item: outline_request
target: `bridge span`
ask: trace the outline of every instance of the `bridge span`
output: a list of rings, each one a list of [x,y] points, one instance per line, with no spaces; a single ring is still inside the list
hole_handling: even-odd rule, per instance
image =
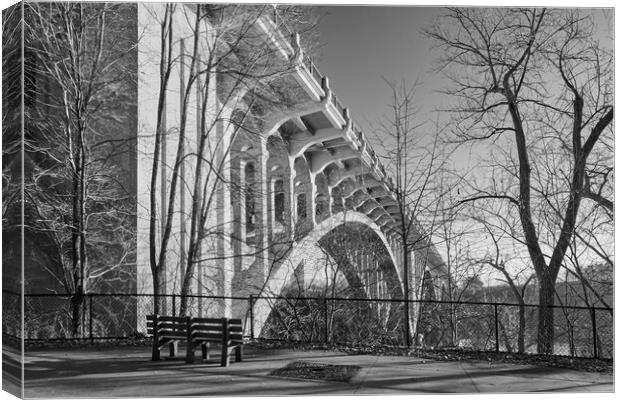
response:
[[[343,282],[360,297],[404,299],[404,281],[408,280],[411,300],[419,297],[422,277],[430,272],[439,288],[445,276],[444,264],[436,249],[421,230],[415,233],[421,240],[415,249],[405,254],[399,237],[401,212],[393,195],[393,180],[348,110],[332,90],[329,81],[304,54],[298,34],[291,34],[271,16],[265,13],[252,28],[275,53],[295,66],[275,79],[271,85],[285,87],[294,99],[284,104],[261,102],[252,91],[240,90],[233,95],[234,101],[223,101],[227,78],[225,74],[210,89],[217,99],[207,119],[218,120],[209,139],[209,154],[201,160],[190,157],[198,142],[199,112],[192,111],[187,123],[188,132],[177,199],[173,232],[162,293],[178,293],[184,278],[183,264],[187,256],[190,203],[195,193],[190,184],[200,161],[215,169],[205,179],[205,192],[212,193],[213,208],[205,223],[209,228],[202,239],[200,259],[192,280],[191,294],[223,296],[210,302],[190,305],[195,313],[248,317],[247,302],[227,298],[252,295],[277,296],[294,288],[302,290]],[[138,54],[141,75],[138,91],[139,132],[138,137],[138,291],[152,293],[149,265],[148,231],[149,197],[152,190],[158,192],[160,216],[167,211],[171,171],[178,140],[173,132],[180,119],[179,98],[188,77],[187,63],[179,62],[172,72],[180,77],[180,82],[171,87],[166,110],[167,135],[164,139],[160,176],[155,187],[149,187],[153,156],[153,136],[157,95],[153,82],[158,73],[160,47],[157,22],[163,13],[163,5],[140,3],[138,7],[139,30],[143,35]],[[179,37],[173,41],[172,56],[182,58],[186,43],[181,39],[192,32],[186,17],[180,13],[173,20],[174,31]],[[261,330],[273,306],[273,299],[254,303],[255,330]],[[412,267],[406,277],[403,270],[404,256]],[[190,102],[200,102],[198,93]]]

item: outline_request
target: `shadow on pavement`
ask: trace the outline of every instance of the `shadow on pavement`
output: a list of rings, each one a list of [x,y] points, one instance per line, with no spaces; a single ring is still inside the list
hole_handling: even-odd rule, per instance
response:
[[[361,390],[379,393],[385,391],[435,393],[456,392],[464,393],[478,392],[478,385],[489,391],[511,390],[501,384],[504,380],[523,391],[589,390],[588,388],[612,391],[613,377],[603,377],[603,383],[592,382],[596,373],[583,380],[578,373],[557,368],[504,364],[491,367],[483,364],[401,358],[362,356],[323,352],[275,352],[259,349],[248,349],[241,363],[231,362],[230,367],[220,367],[217,349],[213,349],[211,362],[187,364],[183,360],[184,351],[179,351],[180,358],[152,362],[148,348],[78,349],[27,352],[25,368],[26,395],[30,397],[149,396],[288,395],[353,394]],[[357,365],[363,368],[351,382],[334,382],[285,378],[267,375],[272,371],[296,360],[319,360],[335,364]],[[544,382],[543,387],[527,386],[528,381]]]

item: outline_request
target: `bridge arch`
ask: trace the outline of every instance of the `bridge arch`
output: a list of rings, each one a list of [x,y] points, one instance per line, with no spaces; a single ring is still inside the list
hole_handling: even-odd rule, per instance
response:
[[[271,271],[267,283],[262,291],[261,296],[270,297],[275,297],[280,295],[284,289],[294,281],[296,268],[305,262],[304,267],[318,268],[316,260],[312,257],[325,256],[325,250],[320,242],[334,231],[346,225],[354,225],[361,226],[373,232],[380,241],[390,261],[391,269],[391,275],[396,287],[392,288],[393,298],[402,297],[403,289],[403,279],[398,261],[399,257],[395,255],[393,249],[381,228],[370,218],[362,213],[348,210],[337,213],[317,224],[314,229],[302,238],[293,243],[291,250],[284,260]],[[253,312],[254,322],[253,328],[255,333],[260,333],[271,312],[275,299],[258,299],[254,304]]]

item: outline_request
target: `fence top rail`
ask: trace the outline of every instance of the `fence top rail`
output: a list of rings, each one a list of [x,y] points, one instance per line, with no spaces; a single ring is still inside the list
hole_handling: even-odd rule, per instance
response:
[[[288,300],[292,300],[345,301],[378,302],[394,302],[401,303],[407,301],[403,299],[367,298],[355,298],[333,297],[326,298],[324,297],[315,297],[299,296],[295,297],[277,296],[258,296],[254,295],[252,299]],[[438,300],[421,300],[409,299],[407,303],[430,303],[441,304],[464,305],[500,306],[521,306],[519,303],[495,302],[458,301]],[[548,308],[571,309],[577,309],[592,310],[590,309],[609,311],[613,311],[613,308],[597,306],[598,307],[585,306],[549,305]],[[533,307],[542,308],[543,306],[536,304],[531,304],[525,303],[521,305],[527,307]]]
[[[156,295],[152,293],[112,293],[91,292],[80,295],[83,297],[153,297]],[[248,297],[236,296],[199,295],[189,294],[184,297],[193,298],[216,299],[248,300]],[[76,294],[58,293],[23,293],[24,297],[64,297],[69,298],[77,296]],[[159,294],[158,296],[165,298],[182,297],[182,294]],[[16,296],[20,296],[23,294],[9,290],[3,290],[3,293],[11,294]]]
[[[406,300],[402,299],[370,298],[325,297],[295,296],[297,297],[254,295],[250,295],[246,297],[238,296],[191,295],[187,295],[188,298],[219,299],[243,300],[247,301],[265,300],[288,300],[297,301],[304,300],[327,301],[349,301],[372,302],[388,302],[401,303]],[[409,299],[407,303],[424,303],[460,305],[503,306],[519,306],[540,308],[541,306],[537,304],[525,304],[501,302],[454,301],[442,300],[417,300]],[[93,293],[84,293],[82,297],[155,297],[153,293]],[[552,305],[548,308],[561,309],[575,309],[609,311],[615,310],[610,307],[605,307]],[[24,293],[23,297],[64,297],[71,298],[72,294],[46,293]],[[181,297],[181,294],[159,294],[160,297]],[[21,293],[3,289],[3,293],[12,294],[21,297]]]

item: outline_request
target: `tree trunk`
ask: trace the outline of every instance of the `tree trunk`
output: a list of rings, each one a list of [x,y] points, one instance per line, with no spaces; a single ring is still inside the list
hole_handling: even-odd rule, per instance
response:
[[[72,225],[71,242],[72,254],[73,286],[74,290],[72,294],[72,336],[76,338],[79,334],[80,325],[80,309],[81,297],[83,293],[84,255],[83,253],[85,249],[83,242],[84,238],[83,216],[82,212],[84,207],[82,174],[82,159],[83,155],[81,151],[82,147],[78,144],[77,152],[73,153],[74,163],[77,170],[73,171],[72,194]]]
[[[526,326],[525,315],[525,305],[521,302],[519,306],[519,320],[518,343],[518,353],[525,353],[525,330]]]
[[[180,294],[181,296],[180,303],[179,316],[182,317],[186,316],[188,304],[188,297],[190,293],[191,282],[193,273],[192,274],[193,268],[193,263],[188,260],[189,265],[184,275]]]
[[[80,320],[81,322],[81,311],[82,307],[83,297],[81,293],[77,293],[71,296],[72,318],[72,337],[75,338],[79,337],[80,329],[81,325]]]
[[[547,272],[543,270],[543,273],[538,275],[539,295],[538,331],[537,335],[538,343],[537,349],[539,354],[553,354],[554,348],[554,311],[553,307],[554,303],[554,295],[555,279]]]
[[[160,298],[159,271],[152,271],[153,289],[153,314],[155,315],[160,313],[161,311],[161,303],[160,305],[161,300]]]
[[[409,261],[407,255],[407,247],[405,242],[403,245],[403,272],[404,280],[403,278],[404,289],[403,298],[405,299],[404,310],[404,318],[403,333],[406,347],[408,348],[411,347],[410,316],[410,311],[409,309],[410,305],[408,301],[409,299]]]

